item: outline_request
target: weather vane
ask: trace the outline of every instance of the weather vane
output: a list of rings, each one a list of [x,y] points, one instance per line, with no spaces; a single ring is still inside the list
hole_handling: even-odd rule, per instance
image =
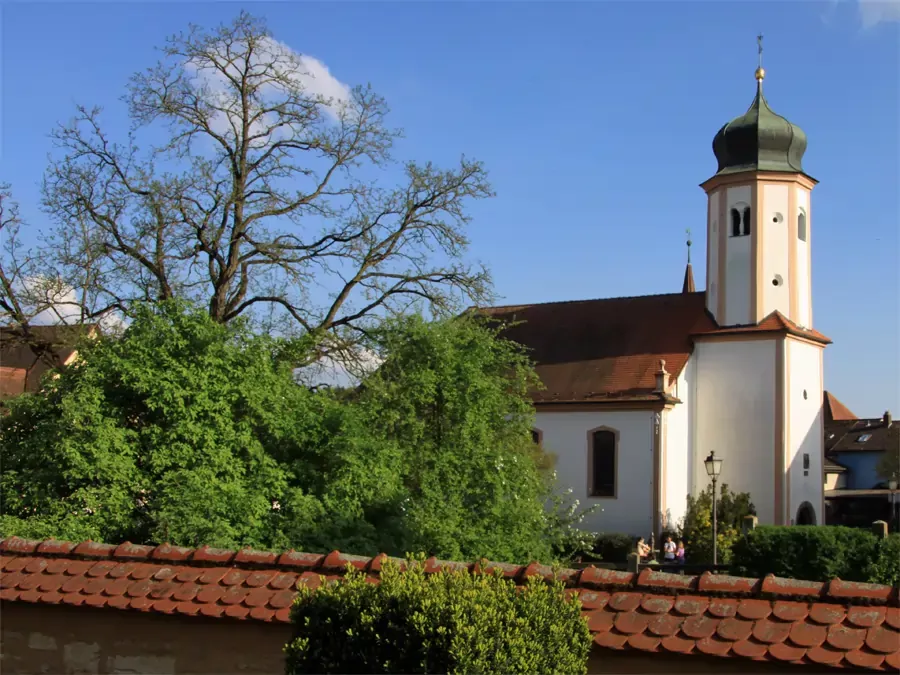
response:
[[[758,82],[761,83],[765,76],[765,71],[762,66],[762,58],[763,48],[762,43],[763,39],[763,35],[761,33],[757,36],[758,50],[758,67],[756,70],[755,76]]]

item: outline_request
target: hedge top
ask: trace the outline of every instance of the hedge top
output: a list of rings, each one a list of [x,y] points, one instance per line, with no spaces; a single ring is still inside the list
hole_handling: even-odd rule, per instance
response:
[[[881,670],[900,669],[900,588],[835,580],[823,583],[768,577],[756,579],[717,575],[683,576],[645,570],[635,574],[591,568],[558,571],[568,587],[580,597],[595,643],[603,647],[866,667]],[[297,583],[319,585],[321,578],[338,579],[350,563],[376,580],[385,556],[364,557],[339,554],[275,553],[161,546],[113,545],[90,542],[30,541],[14,537],[0,541],[2,601],[101,607],[180,615],[288,622]],[[448,563],[432,559],[426,560],[426,571],[436,572],[445,566],[470,569],[496,569],[519,582],[534,574],[549,576],[553,571],[546,566],[487,563]]]

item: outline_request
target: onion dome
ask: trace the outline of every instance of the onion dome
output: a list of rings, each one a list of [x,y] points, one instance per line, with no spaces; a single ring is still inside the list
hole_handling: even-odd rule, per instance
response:
[[[800,128],[771,110],[763,94],[762,87],[765,71],[760,67],[756,70],[757,90],[756,96],[746,113],[723,126],[713,139],[713,150],[718,162],[717,175],[751,171],[804,173],[801,162],[807,146],[807,137]]]

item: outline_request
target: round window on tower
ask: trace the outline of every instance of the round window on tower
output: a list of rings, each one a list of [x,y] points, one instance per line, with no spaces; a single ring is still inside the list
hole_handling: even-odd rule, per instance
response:
[[[772,281],[772,285],[778,287],[782,285],[783,283],[783,279],[781,275],[776,274],[773,279]]]
[[[772,221],[773,223],[778,224],[782,223],[784,219],[782,214],[777,212],[773,214]]]

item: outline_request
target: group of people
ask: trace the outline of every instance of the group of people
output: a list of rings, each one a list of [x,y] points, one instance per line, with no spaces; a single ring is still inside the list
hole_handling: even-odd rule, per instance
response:
[[[685,564],[685,549],[683,541],[679,541],[675,543],[672,536],[668,536],[663,547],[664,561],[668,563]],[[653,553],[650,546],[646,544],[642,536],[637,542],[637,554],[642,561],[647,560],[651,557]]]

